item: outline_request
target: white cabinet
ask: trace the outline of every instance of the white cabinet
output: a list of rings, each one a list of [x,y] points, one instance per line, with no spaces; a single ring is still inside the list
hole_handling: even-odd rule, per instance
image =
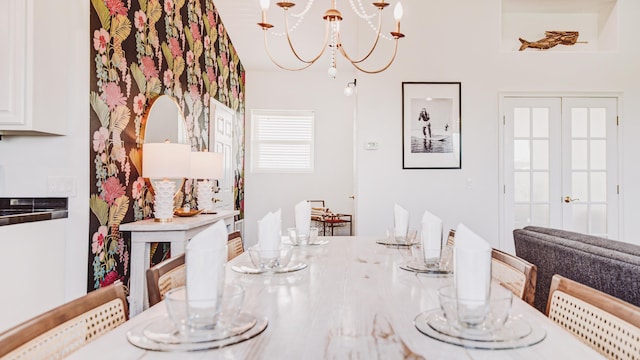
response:
[[[4,51],[0,58],[0,135],[20,134],[25,135],[43,135],[47,134],[64,135],[67,131],[66,92],[64,87],[66,76],[69,71],[68,54],[56,46],[68,37],[66,33],[62,13],[62,5],[56,2],[36,0],[0,0],[0,47]]]
[[[57,219],[19,224],[0,226],[0,273],[4,274],[2,295],[0,297],[0,333],[7,329],[63,303],[65,299],[65,240],[67,233],[68,219]]]

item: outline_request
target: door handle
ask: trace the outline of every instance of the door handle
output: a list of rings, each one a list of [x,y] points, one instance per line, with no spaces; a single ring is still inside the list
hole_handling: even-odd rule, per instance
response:
[[[351,199],[355,199],[355,195],[352,195],[348,197]]]
[[[578,198],[571,198],[570,196],[566,196],[564,197],[564,201],[565,203],[569,203],[571,202],[581,200]]]

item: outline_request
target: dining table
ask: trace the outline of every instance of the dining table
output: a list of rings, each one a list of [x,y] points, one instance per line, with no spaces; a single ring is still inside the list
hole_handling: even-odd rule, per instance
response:
[[[246,251],[226,264],[225,282],[243,285],[246,294],[241,312],[266,320],[266,328],[247,340],[219,348],[194,351],[159,351],[144,349],[132,344],[129,339],[132,333],[139,332],[147,325],[168,317],[165,303],[161,302],[133,317],[122,325],[98,338],[71,354],[70,359],[331,359],[536,359],[601,359],[601,355],[527,303],[514,296],[510,317],[531,326],[538,332],[539,338],[532,344],[504,349],[485,349],[463,346],[426,335],[415,326],[421,314],[435,312],[440,308],[438,290],[454,283],[451,274],[435,274],[410,271],[405,266],[413,257],[410,247],[378,244],[380,238],[368,236],[320,236],[316,245],[294,246],[291,263],[303,263],[308,265],[300,270],[283,273],[245,273],[236,270],[252,266],[249,255]]]

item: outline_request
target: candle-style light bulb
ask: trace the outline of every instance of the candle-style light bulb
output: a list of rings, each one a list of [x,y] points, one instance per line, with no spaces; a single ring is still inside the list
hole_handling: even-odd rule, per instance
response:
[[[400,22],[400,21],[402,18],[403,14],[403,10],[402,6],[400,2],[398,2],[395,7],[394,10],[394,17],[396,21],[396,22]]]
[[[270,4],[270,0],[260,0],[260,5],[263,11],[264,9],[264,11],[268,10]]]
[[[403,36],[400,32],[400,22],[403,15],[403,10],[402,6],[400,2],[398,2],[395,7],[394,10],[394,17],[396,21],[395,34],[391,33],[395,36],[395,35],[399,35]]]

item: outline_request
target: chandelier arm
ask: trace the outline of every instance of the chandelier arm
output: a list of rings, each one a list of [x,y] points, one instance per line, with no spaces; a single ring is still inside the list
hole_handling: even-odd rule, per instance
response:
[[[297,68],[289,68],[282,65],[277,62],[273,57],[269,49],[268,44],[267,35],[267,31],[265,28],[264,33],[264,43],[266,52],[269,58],[272,62],[274,64],[278,67],[284,70],[293,71],[298,71],[303,70],[307,68],[313,64],[313,62],[307,64],[301,67]]]
[[[348,60],[353,64],[360,63],[368,59],[368,58],[373,52],[376,48],[379,40],[380,39],[381,29],[382,9],[380,9],[378,25],[377,27],[378,29],[376,34],[374,43],[367,54],[362,58],[358,60],[353,59],[347,54],[342,45],[341,36],[339,32],[337,34],[338,42],[340,50],[344,57]]]
[[[290,48],[292,52],[298,60],[302,62],[310,65],[316,62],[323,54],[327,47],[330,29],[330,25],[329,20],[325,21],[326,25],[325,36],[321,50],[317,55],[317,56],[310,60],[306,60],[300,57],[294,47],[290,35],[289,28],[288,15],[286,10],[285,12],[285,31],[288,43]]]
[[[364,73],[371,74],[376,74],[381,72],[389,68],[393,62],[395,58],[397,53],[398,43],[399,38],[395,38],[395,44],[393,54],[389,62],[383,67],[377,70],[366,70],[359,66],[357,62],[352,62],[354,61],[349,60],[354,67],[358,70]],[[344,57],[348,59],[348,58],[342,46],[339,46],[341,52]]]

